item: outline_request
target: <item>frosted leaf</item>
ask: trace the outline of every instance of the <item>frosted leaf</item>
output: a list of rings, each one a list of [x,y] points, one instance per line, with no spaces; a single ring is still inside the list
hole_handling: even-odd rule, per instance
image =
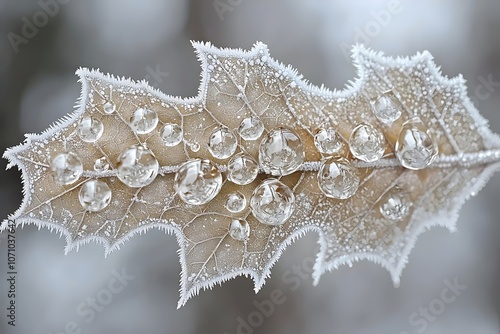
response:
[[[66,235],[69,251],[93,240],[102,241],[108,254],[135,234],[153,228],[174,232],[180,247],[181,275],[180,306],[199,291],[239,275],[253,277],[256,292],[260,289],[280,255],[292,241],[311,230],[318,234],[320,247],[313,275],[316,284],[323,272],[363,259],[371,260],[387,268],[396,284],[418,235],[433,226],[438,225],[454,230],[458,210],[469,196],[478,191],[500,164],[500,138],[492,133],[467,96],[464,80],[460,77],[449,79],[442,75],[427,51],[410,58],[390,58],[357,45],[352,52],[359,77],[345,90],[334,92],[308,84],[295,70],[272,59],[266,46],[258,42],[251,51],[215,48],[208,44],[194,43],[195,48],[202,65],[202,78],[198,97],[183,99],[166,95],[141,82],[118,78],[82,68],[77,72],[83,87],[78,109],[41,134],[27,136],[26,142],[4,152],[10,167],[16,165],[23,172],[24,198],[20,209],[10,216],[19,225],[34,224],[56,230]],[[314,135],[318,129],[333,129],[346,146],[354,129],[361,124],[367,124],[383,134],[383,151],[376,145],[363,145],[364,134],[352,138],[356,147],[366,154],[372,146],[377,159],[357,159],[348,152],[337,153],[358,168],[359,186],[351,198],[338,199],[325,196],[318,186],[317,177],[323,156],[315,146]],[[269,176],[266,172],[282,176],[278,179],[294,196],[295,202],[291,216],[278,226],[261,223],[251,212],[262,207],[265,213],[284,212],[279,202],[254,203],[240,212],[229,212],[225,206],[228,194],[240,193],[251,201],[252,194]],[[244,154],[261,163],[256,179],[246,184],[227,182],[228,160],[208,161],[214,158],[207,148],[212,130],[218,127],[227,128],[237,138],[235,151],[231,142],[231,154]],[[421,120],[437,147],[437,157],[415,155],[413,151],[397,156],[394,149],[403,124],[414,117]],[[187,174],[181,188],[188,196],[193,179],[212,190],[215,196],[208,201],[186,202],[175,192],[174,179],[179,167],[190,161],[206,161],[212,167],[204,173],[205,180],[217,179],[216,186],[211,188],[194,173]],[[83,184],[91,179],[105,182],[112,194],[112,200],[97,213],[80,206],[79,195]],[[158,162],[158,168],[140,159],[132,159],[126,170],[127,180],[139,180],[128,185],[118,180],[117,168],[124,166],[120,156],[129,147],[143,147]],[[85,142],[75,133],[79,122],[86,117],[92,117],[101,121],[104,130],[97,141]],[[259,140],[247,140],[241,137],[241,122],[246,119],[260,120],[264,129]],[[259,145],[276,129],[287,129],[301,140],[286,142],[279,138],[266,144],[263,159],[259,160]],[[165,144],[161,127],[156,124],[182,124],[182,141],[174,145],[180,137]],[[56,155],[71,152],[82,162],[83,172],[77,164],[54,164],[56,178],[62,182],[55,182],[52,161]],[[409,158],[425,161],[412,169],[403,167],[400,161]],[[400,142],[397,148],[428,147],[415,141]],[[110,168],[94,168],[95,162],[104,157]],[[395,104],[402,113],[396,117],[388,108]],[[391,91],[391,105],[379,98]],[[138,106],[147,106],[148,112],[137,113]],[[289,160],[294,163],[284,169],[280,166]],[[385,102],[377,104],[375,116],[373,101]],[[256,138],[258,127],[249,138]]]

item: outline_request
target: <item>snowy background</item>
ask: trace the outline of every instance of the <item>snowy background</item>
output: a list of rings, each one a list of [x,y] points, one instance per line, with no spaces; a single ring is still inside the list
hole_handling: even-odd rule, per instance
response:
[[[495,175],[484,189],[464,205],[455,234],[438,227],[421,236],[411,254],[399,288],[393,288],[388,272],[375,264],[363,262],[323,275],[318,287],[313,287],[308,269],[315,253],[316,236],[310,234],[291,246],[272,270],[272,276],[258,295],[254,294],[252,280],[240,277],[210,291],[204,291],[177,311],[180,268],[175,237],[156,230],[134,238],[105,260],[102,246],[93,244],[64,256],[65,241],[57,235],[30,226],[17,230],[17,327],[7,325],[7,243],[0,237],[0,333],[87,333],[91,334],[174,333],[362,333],[372,334],[455,333],[499,334],[500,222],[500,175]],[[496,0],[372,0],[307,1],[269,0],[85,0],[0,0],[0,150],[18,144],[26,132],[39,132],[71,110],[81,91],[74,73],[79,66],[94,67],[117,75],[146,80],[170,95],[196,96],[200,69],[189,40],[211,41],[216,46],[249,48],[258,40],[267,44],[273,57],[296,68],[314,84],[340,89],[356,75],[348,55],[349,45],[360,42],[391,55],[411,55],[420,50],[429,49],[446,75],[453,76],[462,73],[468,81],[469,92],[495,132],[500,133],[500,84],[484,84],[500,82],[500,2]],[[6,162],[0,161],[0,218],[4,218],[18,207],[21,201],[20,173],[15,169],[4,171]],[[275,289],[283,291],[282,303],[260,317],[256,305],[270,299]],[[118,271],[130,276],[119,293],[110,293],[109,285]],[[22,27],[35,20],[40,26],[34,31]],[[457,282],[462,288],[455,293],[446,286]],[[12,46],[13,33],[25,39]]]

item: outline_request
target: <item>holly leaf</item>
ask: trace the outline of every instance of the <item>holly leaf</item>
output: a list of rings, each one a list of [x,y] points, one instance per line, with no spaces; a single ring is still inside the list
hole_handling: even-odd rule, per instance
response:
[[[312,275],[316,284],[324,272],[363,259],[378,263],[389,271],[395,285],[419,234],[433,226],[444,226],[453,232],[459,209],[466,199],[478,191],[499,167],[500,138],[492,133],[467,96],[464,80],[460,77],[449,79],[442,75],[427,51],[410,58],[391,58],[359,46],[353,48],[354,63],[358,70],[358,78],[341,91],[331,91],[311,85],[295,70],[272,59],[265,44],[258,43],[249,51],[215,48],[209,44],[193,43],[202,66],[201,83],[198,95],[192,98],[181,98],[165,95],[147,84],[103,74],[97,70],[79,69],[77,73],[82,84],[82,92],[76,110],[41,134],[28,134],[24,143],[4,152],[10,167],[16,165],[22,172],[24,198],[21,207],[10,217],[17,225],[32,224],[54,230],[66,236],[67,252],[90,241],[103,243],[106,255],[136,234],[155,228],[174,233],[180,246],[181,278],[180,306],[199,291],[240,275],[250,276],[254,280],[256,293],[261,288],[273,265],[290,243],[311,230],[318,234],[320,247]],[[290,217],[282,224],[272,225],[256,217],[252,207],[239,212],[228,211],[226,201],[229,195],[236,192],[248,199],[253,198],[255,189],[269,176],[261,161],[259,173],[255,180],[243,186],[227,180],[228,157],[215,157],[208,144],[214,132],[221,127],[235,134],[244,118],[258,117],[264,126],[264,137],[275,129],[286,128],[298,136],[303,146],[304,161],[295,172],[280,176],[279,180],[293,192],[295,203]],[[359,185],[352,196],[342,199],[326,196],[318,182],[318,174],[326,155],[319,152],[314,142],[315,131],[331,127],[342,140],[341,155],[357,169]],[[211,159],[214,173],[223,172],[223,182],[213,199],[200,205],[184,200],[176,190],[176,172],[191,159]],[[439,153],[436,159],[416,169],[401,154],[401,129],[416,117]],[[364,123],[384,135],[383,157],[375,161],[366,161],[347,148],[356,128]],[[118,175],[125,159],[123,153],[132,147],[134,156],[146,153],[147,162],[140,175],[121,170],[130,178]],[[374,113],[381,96],[387,97],[401,115],[396,120],[388,122]],[[236,153],[244,152],[258,161],[260,140],[247,140],[238,137]],[[232,237],[230,226],[236,218],[245,225],[238,238]],[[161,123],[170,126],[171,142],[166,146]],[[182,138],[176,143],[172,123],[180,126]],[[145,181],[132,185],[134,176]],[[80,173],[75,157],[82,163]],[[159,169],[154,170],[154,160],[158,162]]]

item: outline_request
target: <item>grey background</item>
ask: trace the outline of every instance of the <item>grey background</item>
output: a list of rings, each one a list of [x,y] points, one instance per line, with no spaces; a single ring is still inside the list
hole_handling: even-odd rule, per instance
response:
[[[310,275],[291,284],[285,277],[301,277],[291,271],[295,266],[305,264],[315,255],[316,235],[308,235],[290,247],[275,266],[264,288],[255,296],[251,280],[240,277],[199,295],[177,311],[179,267],[175,237],[156,230],[134,238],[104,260],[102,245],[91,244],[67,255],[63,254],[65,241],[47,230],[29,226],[17,230],[17,327],[8,326],[6,317],[7,289],[7,243],[0,237],[0,333],[63,333],[72,320],[79,326],[75,333],[238,333],[238,317],[247,320],[256,309],[254,302],[269,299],[274,289],[281,289],[285,299],[253,332],[258,333],[472,333],[489,334],[500,333],[499,316],[499,217],[500,177],[496,174],[477,196],[468,201],[461,212],[456,234],[438,227],[422,235],[411,254],[399,288],[393,287],[388,273],[377,265],[364,261],[324,275],[317,287],[313,287]],[[186,1],[124,0],[67,0],[39,31],[15,52],[8,38],[10,32],[21,35],[25,17],[30,21],[43,9],[37,1],[0,0],[0,150],[18,144],[26,132],[40,132],[71,110],[81,90],[73,72],[80,66],[99,68],[103,71],[136,79],[146,79],[166,93],[186,97],[196,95],[200,69],[189,40],[212,41],[216,46],[250,48],[257,39],[267,44],[273,57],[296,68],[314,84],[341,89],[356,72],[344,54],[345,46],[359,41],[392,55],[411,55],[420,50],[429,49],[446,75],[453,76],[462,73],[468,81],[469,92],[495,132],[500,133],[500,86],[486,91],[482,82],[490,76],[495,82],[500,81],[500,2],[495,0],[400,0],[396,13],[389,0],[363,1],[217,0],[227,11],[219,14],[213,0]],[[135,278],[89,322],[75,311],[89,298],[103,293],[113,276],[111,271],[123,269]],[[15,168],[5,172],[6,161],[2,159],[0,166],[0,218],[14,211],[21,202],[20,174]],[[421,308],[438,305],[447,281],[455,280],[468,287],[430,318],[416,323],[409,320]],[[150,74],[157,68],[164,73],[156,78]]]

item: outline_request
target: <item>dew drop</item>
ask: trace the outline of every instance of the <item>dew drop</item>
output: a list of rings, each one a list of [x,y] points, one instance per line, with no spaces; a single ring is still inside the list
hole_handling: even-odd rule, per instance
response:
[[[98,159],[96,159],[96,160],[93,167],[96,172],[104,172],[108,170],[110,166],[108,161],[106,157],[102,157]]]
[[[240,241],[244,241],[248,239],[250,235],[250,225],[246,221],[239,219],[233,219],[229,228],[229,235],[234,239]]]
[[[387,219],[394,222],[400,221],[404,219],[408,214],[412,205],[409,196],[400,186],[395,186],[388,191],[387,191],[381,199],[380,203],[380,211],[383,216]]]
[[[151,151],[140,145],[132,145],[120,154],[117,164],[117,176],[121,182],[130,187],[143,187],[149,184],[154,180],[158,173],[159,167],[159,163]]]
[[[238,129],[239,134],[241,138],[247,141],[257,140],[262,134],[264,130],[264,126],[259,117],[252,116],[247,118],[243,119]]]
[[[438,148],[437,144],[430,134],[429,130],[421,120],[416,117],[405,122],[402,127],[395,145],[395,152],[402,165],[406,168],[416,170],[422,169],[430,165],[436,157],[438,153]]]
[[[395,98],[391,92],[387,92],[378,97],[372,104],[372,110],[374,114],[382,123],[390,125],[398,119],[399,119],[402,113],[400,108]]]
[[[77,131],[79,138],[84,141],[89,143],[97,141],[101,137],[103,133],[104,128],[103,123],[99,120],[89,116],[82,118],[78,126]]]
[[[103,106],[103,110],[105,114],[111,114],[115,112],[116,110],[116,105],[111,101],[107,101]]]
[[[161,138],[164,144],[169,147],[175,146],[179,144],[183,139],[183,131],[181,127],[177,124],[173,123],[167,123],[161,128],[160,133]]]
[[[97,212],[102,210],[108,206],[111,200],[112,196],[112,192],[108,185],[104,182],[99,180],[89,180],[82,185],[79,192],[79,201],[83,208],[89,211],[93,212]]]
[[[83,172],[83,166],[81,161],[77,155],[71,152],[58,154],[51,162],[50,169],[54,179],[58,183],[64,185],[68,185],[74,183],[79,179]]]
[[[186,145],[188,145],[191,151],[195,153],[199,151],[200,149],[200,144],[197,142],[190,142]]]
[[[281,182],[273,178],[270,178],[263,181],[253,192],[250,202],[252,213],[258,221],[264,224],[276,226],[284,224],[294,211],[295,197],[290,188]]]
[[[158,117],[156,112],[150,109],[144,108],[136,109],[130,119],[130,125],[134,132],[138,134],[145,134],[149,133],[155,129],[158,123]]]
[[[258,174],[259,170],[258,164],[251,156],[244,153],[240,152],[230,159],[228,163],[227,170],[227,178],[232,182],[239,185],[245,185],[250,183],[254,181]]]
[[[211,133],[208,144],[208,149],[212,156],[217,159],[225,159],[233,155],[237,148],[237,140],[232,131],[227,128],[221,127],[216,129]]]
[[[327,197],[339,199],[345,199],[349,198],[355,194],[358,188],[360,180],[357,168],[352,165],[350,161],[342,157],[331,157],[324,161],[323,162],[317,175],[319,188]]]
[[[244,195],[238,192],[233,192],[235,193],[230,193],[227,197],[225,204],[225,208],[230,212],[233,213],[237,213],[243,211],[246,207],[247,203],[246,199]]]
[[[338,154],[341,149],[343,145],[343,140],[332,127],[327,129],[321,129],[315,134],[314,139],[314,143],[316,147],[321,153],[326,154]]]
[[[205,159],[194,159],[183,164],[175,174],[174,183],[174,188],[176,193],[185,203],[193,205],[200,205],[205,204],[212,200],[219,193],[222,186],[222,177],[220,172],[212,161]]]
[[[303,145],[299,137],[292,131],[282,128],[276,128],[269,132],[262,140],[259,147],[259,162],[265,173],[277,176],[282,175],[288,175],[294,172],[300,167],[304,160],[304,150]]]
[[[354,128],[350,136],[349,145],[350,150],[354,157],[366,162],[373,162],[379,160],[383,156],[385,149],[385,140],[383,134],[378,130],[372,126],[367,124],[361,124]]]

